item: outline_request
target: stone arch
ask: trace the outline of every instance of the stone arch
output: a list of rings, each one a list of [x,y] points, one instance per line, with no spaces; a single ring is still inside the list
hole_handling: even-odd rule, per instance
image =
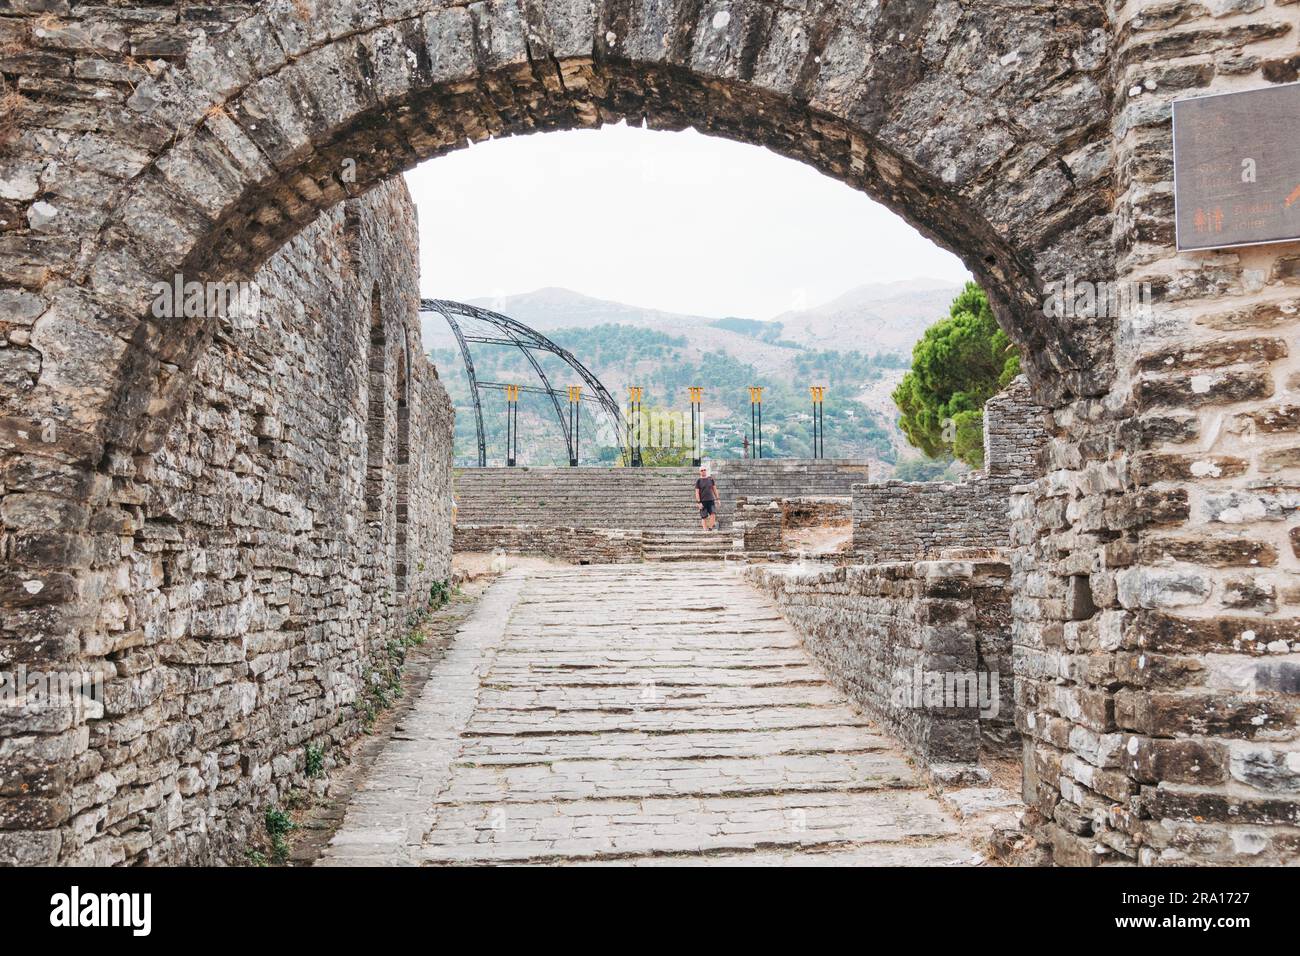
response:
[[[3,397],[5,526],[49,533],[8,538],[7,619],[33,661],[95,656],[77,621],[93,618],[104,570],[86,552],[108,516],[99,506],[123,464],[159,443],[215,323],[148,319],[149,290],[156,279],[246,276],[323,209],[425,159],[490,136],[596,125],[621,119],[667,130],[686,126],[770,147],[870,193],[963,258],[991,293],[1001,322],[1029,350],[1037,397],[1052,408],[1051,472],[1017,506],[1018,641],[1025,647],[1026,789],[1061,862],[1198,858],[1295,858],[1292,828],[1274,825],[1285,747],[1268,736],[1295,732],[1292,705],[1272,706],[1270,660],[1246,645],[1295,640],[1294,584],[1300,548],[1293,501],[1275,487],[1295,478],[1287,440],[1299,380],[1284,340],[1295,327],[1295,247],[1190,255],[1173,251],[1168,99],[1264,84],[1289,75],[1300,8],[1281,3],[1153,17],[1150,4],[1103,4],[1087,0],[833,0],[803,9],[757,0],[495,0],[449,7],[440,0],[270,0],[255,6],[218,4],[230,29],[196,41],[132,93],[84,99],[45,126],[39,110],[24,118],[12,145],[30,159],[8,186],[20,194],[0,249],[4,305],[27,320],[29,344],[11,338],[7,357],[31,382]],[[1157,320],[1123,326],[1043,317],[1038,287],[1069,274],[1150,281],[1157,287]],[[47,829],[35,800],[4,804],[6,825]],[[1276,595],[1249,592],[1254,560],[1274,570]],[[88,183],[75,189],[42,172],[47,155]],[[1156,657],[1158,678],[1133,670],[1136,648]],[[70,55],[55,36],[30,68]],[[1222,518],[1251,507],[1264,516],[1248,524]],[[1254,445],[1238,439],[1244,428],[1268,429]],[[43,587],[37,596],[23,588],[35,567]],[[1253,730],[1264,704],[1277,724]],[[1210,390],[1190,394],[1193,371]]]
[[[490,137],[628,122],[669,130],[687,127],[767,147],[872,195],[939,244],[958,253],[989,291],[999,319],[1031,356],[1029,371],[1045,397],[1103,393],[1112,373],[1109,328],[1103,323],[1055,323],[1042,315],[1039,287],[1068,266],[1097,274],[1110,262],[1108,29],[1093,0],[884,1],[869,8],[844,0],[800,11],[763,0],[495,0],[458,7],[435,0],[301,2],[270,0],[210,39],[201,34],[175,63],[137,86],[120,108],[103,108],[89,149],[99,155],[97,206],[59,220],[43,239],[33,342],[43,358],[23,410],[58,440],[18,438],[28,471],[55,470],[74,495],[58,518],[69,536],[86,535],[119,462],[160,447],[173,414],[191,392],[193,368],[214,335],[214,319],[161,320],[149,315],[150,291],[156,281],[246,278],[324,210],[424,160]],[[101,589],[82,586],[75,567],[51,576],[40,613],[93,623]],[[373,291],[367,428],[386,428],[380,409],[391,342]],[[379,540],[387,543],[383,475],[367,479],[367,521],[376,508]],[[383,431],[366,454],[386,454],[390,435]]]
[[[1109,341],[1104,329],[1054,323],[1041,315],[1041,277],[1103,260],[1108,249],[1106,23],[1091,1],[1015,6],[1016,17],[1005,19],[1002,4],[886,3],[865,10],[848,3],[804,13],[761,2],[672,5],[610,1],[589,7],[556,0],[508,0],[462,7],[411,0],[394,6],[343,2],[306,20],[290,3],[273,3],[214,40],[195,43],[184,65],[140,86],[120,117],[118,135],[149,146],[61,295],[62,309],[105,314],[130,345],[98,371],[108,397],[93,423],[111,444],[132,446],[147,423],[143,411],[177,402],[204,327],[141,320],[151,281],[177,272],[196,278],[247,275],[323,209],[425,159],[490,136],[596,125],[622,119],[667,130],[687,126],[769,147],[868,192],[963,259],[990,291],[1000,320],[1032,356],[1031,373],[1045,393],[1098,393],[1110,374]]]
[[[95,611],[114,591],[112,554],[93,551],[129,525],[130,513],[105,506],[109,488],[141,453],[159,446],[215,322],[146,319],[153,281],[245,275],[326,207],[424,159],[489,136],[585,126],[623,119],[669,130],[687,125],[773,148],[869,192],[964,258],[991,293],[1001,321],[1029,350],[1038,398],[1052,408],[1049,472],[1015,504],[1017,697],[1023,697],[1026,799],[1059,863],[1295,860],[1294,803],[1278,796],[1296,729],[1287,658],[1264,656],[1295,640],[1300,544],[1295,497],[1295,357],[1297,245],[1195,254],[1174,249],[1169,100],[1283,82],[1293,76],[1300,6],[1282,2],[1179,7],[1086,0],[833,0],[799,9],[764,0],[494,0],[448,7],[443,0],[269,0],[209,5],[204,36],[190,18],[164,11],[143,30],[169,63],[145,79],[125,38],[131,17],[112,5],[10,4],[3,27],[25,27],[36,55],[10,57],[44,108],[7,118],[0,284],[6,375],[17,387],[0,392],[4,654],[32,662],[104,660]],[[1152,283],[1157,315],[1115,323],[1045,319],[1036,287],[1072,274]],[[41,860],[58,857],[68,775],[43,757],[18,779],[38,794],[0,794],[0,856],[15,857],[11,834],[31,830]],[[72,70],[91,48],[99,80]]]

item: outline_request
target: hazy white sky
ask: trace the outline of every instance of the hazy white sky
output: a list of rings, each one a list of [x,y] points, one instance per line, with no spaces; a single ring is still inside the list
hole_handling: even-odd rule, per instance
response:
[[[591,130],[537,134],[490,141],[429,161],[406,176],[419,210],[421,238],[421,294],[458,300],[521,293],[552,285],[568,288],[596,297],[675,312],[768,319],[789,309],[815,306],[863,283],[925,277],[963,281],[965,266],[863,194],[804,165],[759,148],[688,131],[673,133],[618,125]]]

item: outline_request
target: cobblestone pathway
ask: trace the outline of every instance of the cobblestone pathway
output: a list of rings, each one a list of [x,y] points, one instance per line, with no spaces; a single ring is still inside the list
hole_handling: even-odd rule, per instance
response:
[[[949,864],[969,861],[975,852],[891,742],[824,680],[770,602],[720,563],[585,567],[505,574],[487,593],[373,768],[320,862],[327,865],[560,862]]]

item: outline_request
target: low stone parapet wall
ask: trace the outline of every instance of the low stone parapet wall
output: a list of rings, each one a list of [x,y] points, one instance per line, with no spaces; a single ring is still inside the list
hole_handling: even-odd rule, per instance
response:
[[[857,557],[850,552],[833,552],[809,554],[802,554],[785,551],[744,551],[739,549],[726,552],[724,561],[739,565],[801,565],[805,567],[840,567],[858,563]]]
[[[456,552],[488,552],[499,550],[507,553],[539,555],[579,563],[601,564],[638,562],[644,558],[643,532],[635,529],[555,528],[532,526],[469,526],[459,525],[455,528],[453,547]]]
[[[851,497],[853,485],[869,480],[869,467],[867,461],[858,459],[738,459],[713,462],[713,471],[726,503],[742,497],[752,498],[763,497],[791,500],[813,497]]]
[[[750,566],[744,576],[774,597],[782,613],[801,634],[808,652],[824,667],[832,681],[881,722],[927,764],[976,762],[984,752],[1007,753],[1016,746],[1011,658],[1010,566],[998,557],[814,568],[804,564]]]
[[[940,551],[959,546],[1006,548],[1010,540],[1010,496],[1016,480],[977,475],[965,482],[913,482],[891,481],[854,486],[852,510],[853,548],[864,562],[929,559],[936,558]]]

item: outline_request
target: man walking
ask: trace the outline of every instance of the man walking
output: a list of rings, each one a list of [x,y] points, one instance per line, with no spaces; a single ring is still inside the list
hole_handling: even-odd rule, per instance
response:
[[[710,476],[707,466],[701,466],[699,470],[699,477],[695,483],[695,496],[699,505],[702,531],[716,531],[718,497],[715,479]]]

